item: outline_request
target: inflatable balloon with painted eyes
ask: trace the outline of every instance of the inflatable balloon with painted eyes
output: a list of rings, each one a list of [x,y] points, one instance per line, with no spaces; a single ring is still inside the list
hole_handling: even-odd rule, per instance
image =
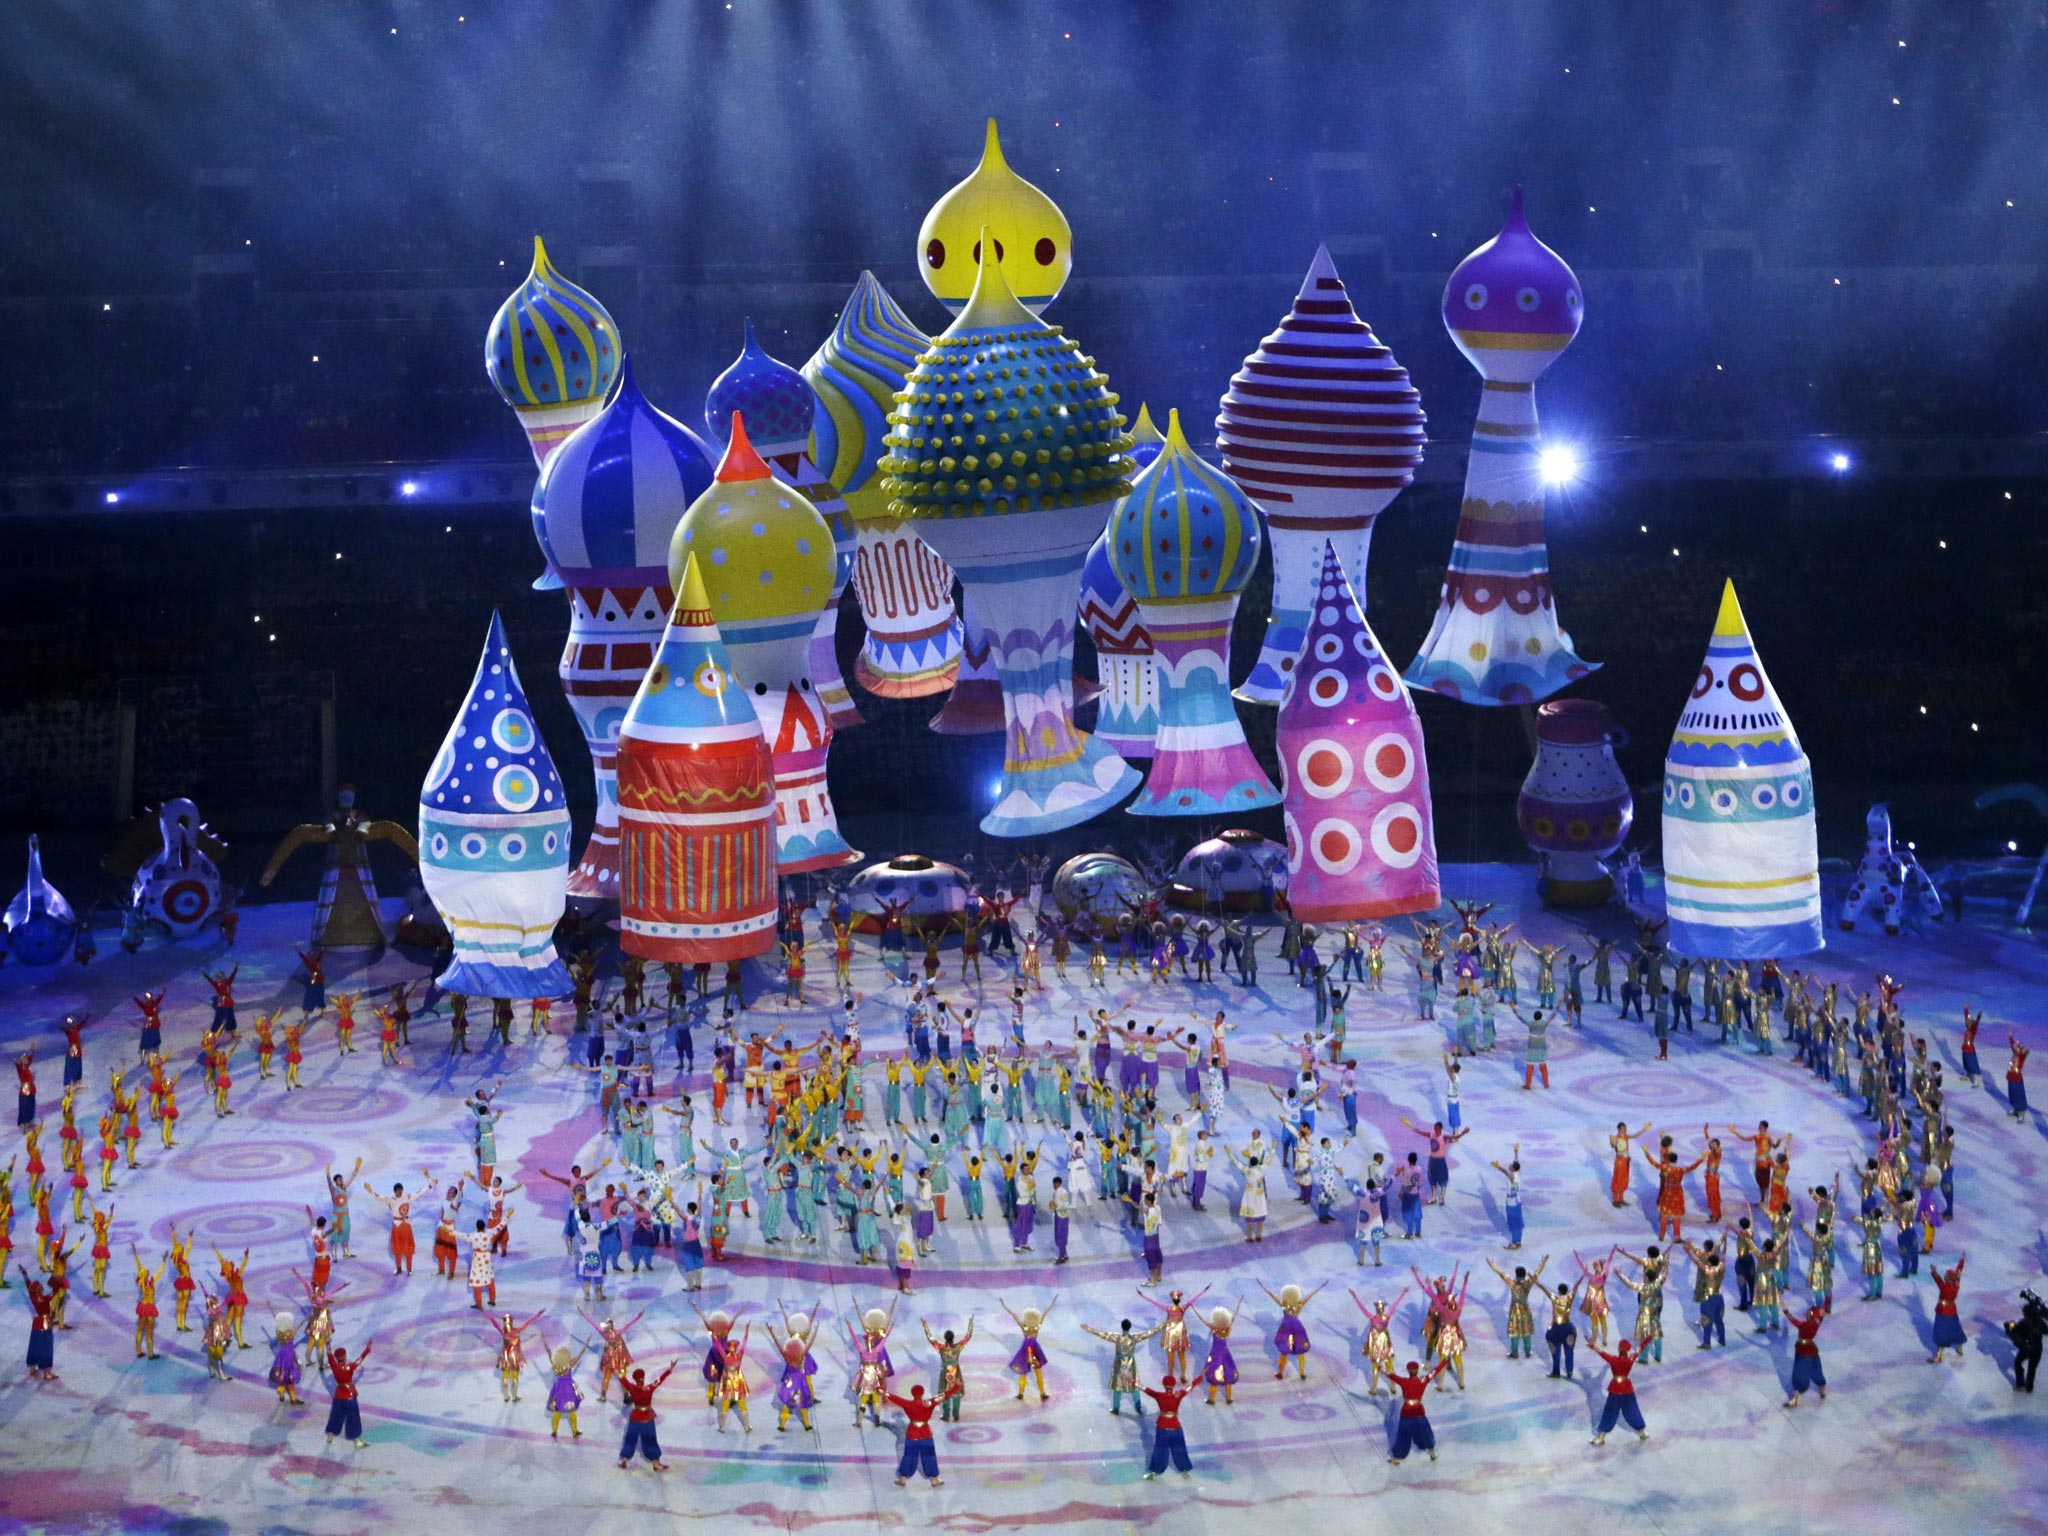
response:
[[[984,237],[1012,295],[1035,316],[1041,313],[1061,291],[1072,269],[1072,233],[1064,214],[1047,194],[1012,170],[1003,155],[995,119],[987,121],[983,158],[973,172],[943,195],[928,212],[918,233],[919,271],[930,291],[957,317],[977,286],[978,269],[984,262]]]
[[[1668,941],[1675,952],[1702,958],[1754,960],[1811,953],[1824,945],[1811,765],[1762,665],[1731,581],[1726,583],[1708,650],[1667,754],[1663,787],[1662,836]]]
[[[1401,678],[1367,623],[1333,545],[1327,542],[1299,666],[1277,716],[1276,737],[1283,774],[1289,905],[1298,920],[1308,923],[1347,922],[1433,910],[1441,901],[1427,760],[1418,713]]]
[[[1535,381],[1575,338],[1583,319],[1582,289],[1568,264],[1530,232],[1518,187],[1501,234],[1473,252],[1452,272],[1441,310],[1453,340],[1484,379],[1472,441],[1461,513],[1432,628],[1406,674],[1408,683],[1471,704],[1498,706],[1538,702],[1594,670],[1560,628],[1551,584],[1544,527],[1545,492],[1534,393]]]
[[[723,644],[697,557],[689,553],[677,582],[678,602],[622,725],[619,744],[620,813],[624,835],[621,870],[620,946],[626,953],[663,963],[710,964],[768,953],[774,948],[777,907],[774,762],[758,717]]]
[[[565,908],[570,857],[570,818],[561,780],[534,722],[499,616],[494,612],[472,684],[423,784],[419,804],[419,856],[421,877],[453,940],[453,960],[437,981],[447,991],[485,998],[530,999],[560,996],[572,989],[553,936]]]

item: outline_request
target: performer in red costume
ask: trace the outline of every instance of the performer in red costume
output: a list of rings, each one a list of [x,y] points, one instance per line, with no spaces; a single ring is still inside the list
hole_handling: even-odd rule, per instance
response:
[[[1648,1437],[1645,1422],[1636,1398],[1631,1376],[1638,1358],[1631,1340],[1624,1338],[1619,1341],[1616,1354],[1594,1349],[1611,1371],[1606,1396],[1596,1434],[1590,1443],[1596,1446],[1602,1445],[1618,1420],[1624,1421],[1645,1441]]]
[[[334,1384],[334,1394],[326,1426],[326,1435],[330,1444],[338,1434],[345,1436],[359,1449],[365,1445],[355,1375],[371,1354],[372,1342],[365,1342],[352,1362],[344,1349],[338,1346],[328,1356],[328,1368]]]
[[[1157,1404],[1154,1428],[1154,1442],[1145,1479],[1154,1479],[1165,1470],[1170,1458],[1176,1470],[1183,1476],[1191,1475],[1192,1468],[1179,1415],[1179,1406],[1190,1393],[1178,1386],[1176,1377],[1168,1375],[1163,1378],[1160,1389],[1143,1389]]]
[[[950,1387],[937,1399],[927,1398],[922,1384],[913,1384],[907,1398],[885,1393],[888,1401],[903,1411],[907,1421],[903,1451],[895,1481],[897,1486],[905,1486],[913,1472],[922,1473],[932,1487],[942,1486],[931,1425],[931,1419],[939,1406],[961,1390],[957,1385]]]
[[[1938,1289],[1938,1298],[1933,1320],[1932,1341],[1934,1349],[1928,1363],[1938,1363],[1947,1349],[1953,1348],[1958,1362],[1962,1358],[1966,1337],[1958,1315],[1957,1299],[1967,1256],[1962,1254],[1953,1268],[1945,1272],[1936,1267],[1930,1270]]]
[[[1785,1408],[1796,1408],[1802,1395],[1810,1387],[1817,1390],[1820,1401],[1826,1402],[1827,1387],[1816,1336],[1830,1309],[1824,1306],[1813,1306],[1803,1318],[1787,1318],[1797,1337],[1792,1368],[1791,1385]]]
[[[1449,1365],[1447,1360],[1441,1360],[1425,1377],[1417,1361],[1408,1361],[1405,1376],[1391,1378],[1393,1386],[1401,1393],[1402,1401],[1396,1436],[1388,1457],[1389,1463],[1400,1463],[1413,1448],[1425,1450],[1433,1462],[1436,1458],[1436,1441],[1423,1404],[1426,1391]]]
[[[618,1465],[622,1470],[627,1469],[636,1450],[658,1471],[666,1470],[656,1432],[656,1415],[652,1405],[654,1394],[676,1367],[673,1362],[650,1382],[643,1368],[634,1368],[631,1380],[621,1379],[620,1385],[628,1407],[628,1417]]]

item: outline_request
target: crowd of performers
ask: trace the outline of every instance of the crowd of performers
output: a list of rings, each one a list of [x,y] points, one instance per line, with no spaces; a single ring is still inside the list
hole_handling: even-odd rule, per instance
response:
[[[1358,1114],[1361,1066],[1346,1044],[1348,982],[1383,991],[1388,935],[1376,926],[1323,934],[1282,915],[1278,953],[1294,985],[1315,990],[1314,1026],[1291,1045],[1287,1085],[1232,1086],[1229,1016],[1047,1018],[1036,996],[1041,935],[1062,973],[1078,936],[1091,970],[1208,977],[1210,929],[1139,903],[1101,925],[1057,918],[1016,941],[1005,891],[957,917],[963,973],[979,973],[983,929],[1016,966],[998,1016],[942,991],[929,932],[923,979],[904,977],[901,1050],[868,1051],[851,978],[850,913],[828,907],[842,1009],[809,1043],[745,1017],[744,975],[730,976],[715,1029],[707,975],[667,966],[661,1001],[629,958],[614,996],[599,995],[594,956],[578,955],[567,1067],[590,1075],[607,1155],[538,1177],[563,1191],[558,1233],[587,1334],[499,1308],[495,1264],[510,1253],[514,1196],[544,1196],[496,1171],[506,1080],[473,1091],[460,1111],[476,1167],[371,1189],[356,1166],[326,1173],[308,1224],[303,1299],[248,1339],[248,1252],[199,1254],[176,1227],[154,1265],[132,1244],[136,1356],[157,1359],[158,1291],[168,1273],[177,1332],[198,1331],[211,1375],[228,1380],[233,1350],[268,1347],[268,1382],[288,1407],[312,1370],[332,1388],[327,1437],[364,1443],[357,1375],[375,1341],[349,1352],[336,1339],[337,1263],[355,1260],[354,1199],[365,1193],[385,1209],[388,1263],[413,1274],[416,1219],[432,1219],[434,1274],[467,1287],[507,1402],[538,1371],[552,1434],[581,1438],[579,1368],[595,1349],[601,1402],[617,1382],[626,1419],[619,1464],[662,1463],[653,1399],[676,1366],[649,1376],[605,1290],[616,1276],[675,1269],[704,1341],[699,1378],[718,1427],[749,1431],[752,1388],[772,1384],[778,1429],[814,1430],[818,1344],[844,1334],[855,1424],[893,1405],[905,1422],[899,1478],[939,1479],[931,1422],[962,1417],[977,1316],[921,1327],[937,1376],[901,1392],[888,1345],[921,1266],[945,1262],[944,1228],[1000,1220],[1014,1252],[1066,1264],[1073,1221],[1116,1223],[1135,1258],[1137,1317],[1078,1324],[1110,1347],[1109,1411],[1156,1409],[1148,1475],[1191,1468],[1178,1410],[1192,1393],[1231,1405],[1241,1370],[1231,1344],[1245,1302],[1165,1288],[1174,1213],[1207,1210],[1212,1173],[1231,1184],[1247,1243],[1263,1242],[1276,1186],[1376,1270],[1445,1203],[1463,1123],[1459,1078],[1495,1050],[1503,1012],[1521,1033],[1520,1087],[1549,1088],[1548,1028],[1582,1028],[1587,999],[1653,1028],[1662,1060],[1674,1038],[1774,1055],[1860,1105],[1873,1137],[1845,1211],[1840,1169],[1794,1176],[1795,1132],[1770,1126],[1614,1127],[1609,1199],[1625,1209],[1638,1159],[1657,1186],[1655,1243],[1506,1265],[1490,1259],[1510,1359],[1535,1359],[1539,1331],[1553,1377],[1575,1377],[1582,1339],[1609,1372],[1593,1444],[1621,1424],[1647,1437],[1635,1372],[1664,1358],[1666,1288],[1688,1267],[1699,1350],[1727,1346],[1727,1286],[1758,1331],[1790,1342],[1786,1408],[1828,1393],[1819,1337],[1835,1306],[1837,1265],[1853,1265],[1867,1303],[1892,1279],[1932,1283],[1930,1361],[1964,1356],[1962,1251],[1946,1266],[1932,1258],[1955,1214],[1958,1149],[1942,1062],[1910,1027],[1891,976],[1859,995],[1777,964],[1726,967],[1669,956],[1647,923],[1614,978],[1617,945],[1524,946],[1475,903],[1413,925],[1416,1002],[1426,1020],[1448,992],[1441,1115],[1376,1149]],[[29,1374],[52,1381],[77,1251],[87,1243],[92,1295],[111,1295],[115,1181],[140,1168],[144,1113],[173,1148],[183,1069],[166,1060],[161,990],[137,998],[139,1066],[115,1065],[96,1106],[85,1083],[85,1018],[64,1019],[56,1175],[46,1162],[34,1050],[16,1057],[22,1148],[0,1173],[0,1286],[12,1253],[17,1169],[34,1215],[35,1269],[16,1264],[31,1311]],[[1470,1271],[1409,1269],[1421,1311],[1402,1317],[1410,1288],[1360,1297],[1368,1394],[1397,1397],[1388,1459],[1436,1450],[1425,1395],[1445,1374],[1465,1389]],[[898,1296],[839,1320],[816,1308],[761,1317],[697,1306],[707,1267],[732,1262],[735,1223],[750,1223],[764,1248],[849,1255]],[[327,994],[322,955],[308,952],[302,1007],[262,1012],[251,1026],[257,1081],[297,1091],[308,1030],[333,1028],[339,1054],[351,1054],[360,992]],[[231,969],[208,973],[214,1008],[195,1069],[214,1116],[228,1116],[242,1032]],[[1323,1289],[1258,1284],[1272,1310],[1274,1377],[1307,1377],[1309,1308]],[[1017,1399],[1046,1401],[1044,1328],[1058,1298],[1011,1310]],[[386,1066],[411,1047],[413,985],[388,985],[370,1007]],[[2048,1314],[2031,1294],[2008,1330],[2015,1388],[2031,1391]],[[1526,1171],[1517,1145],[1500,1176],[1503,1252],[1523,1249]],[[1221,954],[1245,986],[1255,985],[1261,928],[1224,919]],[[803,909],[784,910],[787,997],[802,997]],[[447,1007],[451,1053],[468,1052],[467,1003],[429,989],[421,1014]],[[2026,1047],[2007,1035],[2006,1102],[2024,1118]],[[1979,1014],[1965,1013],[1959,1046],[1965,1083],[1979,1084]],[[1749,1153],[1754,1198],[1721,1178],[1728,1149]],[[883,949],[907,957],[900,912],[883,912]],[[528,1006],[529,1036],[554,1032],[546,1003]],[[1526,1013],[1517,969],[1525,946],[1536,971]],[[509,1047],[515,1013],[497,1003],[491,1027]],[[1146,1387],[1143,1355],[1155,1342],[1166,1374]],[[1241,1141],[1224,1124],[1233,1104],[1254,1122]]]

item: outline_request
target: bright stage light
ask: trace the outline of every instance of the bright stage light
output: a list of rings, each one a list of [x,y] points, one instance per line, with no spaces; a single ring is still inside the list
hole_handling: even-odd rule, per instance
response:
[[[1836,473],[1845,473],[1852,468],[1852,460],[1849,454],[1845,452],[1837,451],[1830,455],[1828,463],[1831,470]]]
[[[1582,464],[1578,451],[1571,446],[1559,444],[1544,447],[1539,454],[1538,466],[1541,477],[1546,485],[1561,486],[1572,483],[1580,477]]]
[[[110,506],[119,504],[120,496],[117,491],[110,490],[105,493],[104,498],[106,504]]]
[[[419,483],[413,480],[406,480],[401,483],[399,487],[400,494],[405,497],[411,497],[417,494],[419,490]]]

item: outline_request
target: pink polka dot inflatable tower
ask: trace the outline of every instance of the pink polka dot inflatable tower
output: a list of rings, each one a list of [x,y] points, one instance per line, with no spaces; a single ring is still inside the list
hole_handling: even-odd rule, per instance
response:
[[[1299,666],[1277,718],[1277,744],[1284,782],[1283,810],[1288,852],[1288,900],[1297,919],[1312,923],[1366,920],[1432,910],[1441,900],[1422,727],[1408,690],[1371,631],[1333,547],[1326,543]]]

